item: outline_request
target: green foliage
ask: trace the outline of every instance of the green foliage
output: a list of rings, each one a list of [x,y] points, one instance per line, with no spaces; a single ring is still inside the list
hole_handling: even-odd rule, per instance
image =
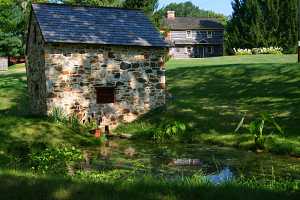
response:
[[[263,47],[261,48],[245,49],[237,49],[233,48],[233,51],[234,55],[252,55],[265,54],[282,55],[283,49],[279,47],[271,47],[267,48]]]
[[[51,120],[57,123],[67,124],[68,120],[66,115],[64,113],[63,109],[59,107],[54,107],[50,113],[49,116],[50,120]]]
[[[43,174],[47,173],[56,174],[67,174],[69,169],[80,162],[83,158],[82,154],[80,150],[75,148],[76,147],[63,147],[59,148],[46,148],[45,150],[33,153],[31,156],[31,165],[33,170]]]
[[[96,122],[96,120],[90,120],[90,121],[83,124],[79,119],[76,114],[71,114],[73,115],[68,116],[65,114],[63,109],[59,107],[54,107],[50,113],[49,116],[50,121],[51,121],[62,124],[77,132],[86,133],[97,128],[98,128],[98,126]]]
[[[282,47],[285,53],[295,53],[296,51],[298,27],[297,12],[297,0],[279,1],[281,0],[267,0],[263,1],[259,0],[234,0],[232,3],[233,13],[227,25],[226,38],[226,46],[228,53],[233,53],[233,48],[251,49],[253,48],[271,46],[277,46]]]
[[[160,17],[161,18],[165,16],[167,12],[171,10],[176,12],[176,16],[181,17],[196,17],[211,18],[215,18],[217,19],[224,24],[226,24],[227,19],[225,18],[227,17],[222,14],[220,14],[210,11],[208,11],[201,9],[193,4],[192,2],[188,1],[189,2],[179,3],[172,3],[163,8],[158,11],[158,14]]]
[[[277,123],[272,115],[264,114],[264,113],[259,115],[261,116],[257,119],[251,122],[250,123],[247,128],[250,134],[254,136],[254,141],[257,149],[264,149],[265,147],[266,138],[265,135],[266,135],[265,132],[264,133],[266,123],[268,123],[275,131],[270,132],[268,135],[275,133],[279,133],[280,135],[284,135],[284,132],[282,128]],[[243,124],[245,120],[245,116],[244,116],[238,126],[235,131],[236,132],[240,129]]]
[[[178,139],[182,138],[187,137],[187,128],[186,124],[178,121],[174,121],[176,122],[165,123],[161,125],[160,126],[160,127],[155,130],[153,137],[154,140],[158,142],[162,142],[170,140]]]
[[[158,0],[125,0],[123,4],[123,7],[126,8],[131,8],[140,9],[144,10],[145,13],[151,16],[158,7]]]
[[[25,21],[23,17],[24,15],[22,6],[17,2],[19,1],[10,0],[6,0],[4,1],[0,1],[0,22],[1,20],[0,27],[0,56],[19,56],[24,54],[24,36],[25,28],[24,30]]]

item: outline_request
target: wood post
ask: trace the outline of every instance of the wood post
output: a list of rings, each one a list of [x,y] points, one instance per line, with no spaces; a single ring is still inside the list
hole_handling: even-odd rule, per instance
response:
[[[298,63],[300,63],[300,40],[298,43]]]

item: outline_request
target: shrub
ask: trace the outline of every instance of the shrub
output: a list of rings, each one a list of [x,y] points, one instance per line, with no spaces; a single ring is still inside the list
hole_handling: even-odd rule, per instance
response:
[[[235,48],[233,49],[234,55],[252,55],[265,54],[282,55],[283,49],[279,47],[263,47],[261,48],[245,49],[235,49]]]
[[[44,150],[40,152],[36,152],[31,154],[31,165],[32,169],[40,173],[65,174],[69,173],[68,172],[68,168],[75,165],[75,164],[80,162],[83,158],[81,151],[77,149],[74,147],[64,147],[62,148],[47,148]]]
[[[264,48],[253,48],[252,50],[252,54],[271,54],[278,55],[282,55],[283,49],[279,47],[271,47],[267,48],[263,47]]]
[[[252,55],[252,53],[251,49],[235,49],[234,47],[233,52],[234,50],[234,55]]]

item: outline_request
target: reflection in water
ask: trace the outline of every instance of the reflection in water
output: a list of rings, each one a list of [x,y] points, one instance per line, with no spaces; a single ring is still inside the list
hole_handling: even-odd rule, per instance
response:
[[[278,156],[266,153],[258,154],[232,148],[204,145],[206,144],[163,144],[163,145],[145,141],[131,140],[112,140],[106,142],[100,149],[96,148],[88,149],[86,153],[91,166],[94,170],[113,169],[119,168],[134,169],[138,167],[140,172],[152,173],[159,176],[173,177],[176,176],[191,176],[200,171],[207,175],[214,174],[216,175],[206,176],[214,183],[230,179],[235,173],[235,177],[243,176],[248,177],[254,176],[259,177],[268,178],[272,177],[293,179],[300,180],[300,160],[286,156]]]
[[[216,185],[221,184],[223,183],[232,181],[234,177],[233,172],[227,167],[219,173],[218,174],[206,176],[206,179],[210,182]]]

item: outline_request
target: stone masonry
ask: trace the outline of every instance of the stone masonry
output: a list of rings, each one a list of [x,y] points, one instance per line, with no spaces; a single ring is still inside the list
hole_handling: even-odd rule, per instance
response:
[[[165,104],[165,80],[164,57],[168,52],[167,48],[128,46],[96,45],[80,44],[52,43],[48,44],[43,42],[40,30],[38,29],[34,20],[31,23],[28,51],[27,49],[27,70],[29,95],[31,100],[32,110],[35,114],[48,114],[55,108],[62,108],[67,115],[75,114],[83,122],[95,119],[101,127],[108,126],[113,128],[122,122],[131,122],[141,115],[152,109],[156,108]],[[97,104],[96,97],[96,89],[99,87],[115,87],[115,103],[103,104]]]

